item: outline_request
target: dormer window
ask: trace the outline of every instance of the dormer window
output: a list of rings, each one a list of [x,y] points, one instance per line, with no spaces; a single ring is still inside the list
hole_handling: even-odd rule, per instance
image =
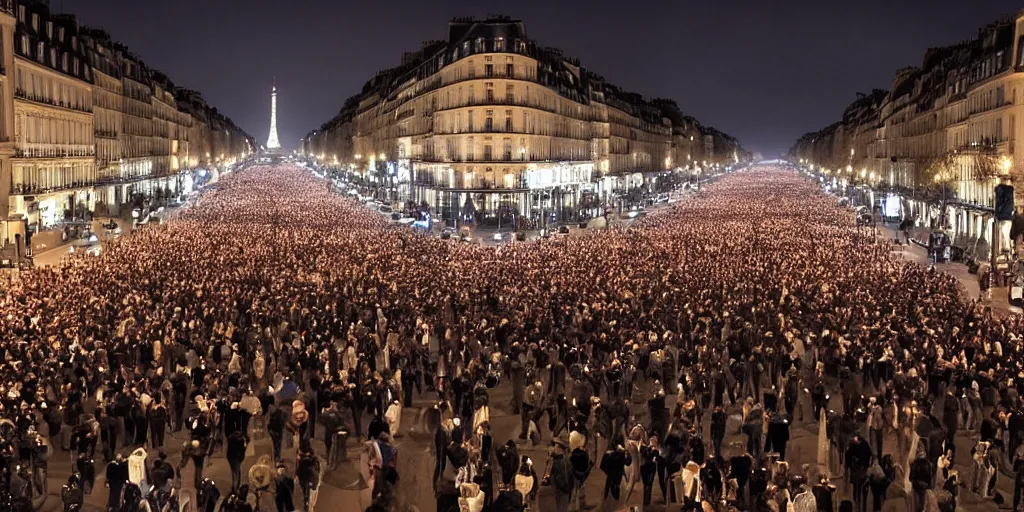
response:
[[[497,52],[501,52],[505,50],[505,40],[502,38],[497,38],[494,42],[494,50]]]
[[[53,38],[53,25],[51,21],[47,21],[46,24],[46,32],[48,39],[52,40]]]
[[[64,42],[65,34],[65,28],[63,27],[59,27],[58,30],[58,40],[63,43]]]
[[[475,46],[474,51],[479,53],[485,51],[485,46],[484,39],[482,38],[477,38],[475,41]]]

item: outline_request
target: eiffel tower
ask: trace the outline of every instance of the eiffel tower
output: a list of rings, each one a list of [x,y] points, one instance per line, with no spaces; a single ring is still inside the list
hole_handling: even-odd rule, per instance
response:
[[[276,124],[276,76],[273,82],[271,101],[271,120],[268,141],[266,145],[267,151],[273,153],[280,152],[281,148],[278,136]]]

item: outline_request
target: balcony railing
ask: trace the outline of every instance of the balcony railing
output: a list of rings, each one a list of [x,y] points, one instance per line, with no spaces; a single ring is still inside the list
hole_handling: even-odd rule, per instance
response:
[[[118,137],[118,132],[111,130],[102,130],[96,129],[94,132],[95,137],[115,139],[119,138]]]
[[[95,146],[86,144],[63,144],[41,143],[18,143],[15,150],[15,156],[22,158],[55,158],[78,157],[89,157],[95,155]]]
[[[67,184],[48,186],[45,187],[37,184],[29,183],[14,183],[12,189],[12,195],[38,195],[68,190],[93,187],[96,183],[95,180],[81,180],[79,181],[73,181]]]
[[[468,99],[464,101],[454,101],[448,104],[438,108],[435,112],[439,112],[470,107],[485,107],[516,106],[529,108],[571,118],[578,121],[587,122],[608,122],[608,119],[603,119],[599,116],[589,115],[585,110],[581,113],[562,112],[547,106],[535,99],[527,100],[522,97],[511,97],[507,96],[494,96],[488,99],[486,96],[479,98]]]
[[[17,98],[39,103],[63,108],[80,112],[91,113],[90,109],[85,107],[62,101],[58,101],[48,97],[39,94],[29,93],[21,89],[16,89],[14,96]]]

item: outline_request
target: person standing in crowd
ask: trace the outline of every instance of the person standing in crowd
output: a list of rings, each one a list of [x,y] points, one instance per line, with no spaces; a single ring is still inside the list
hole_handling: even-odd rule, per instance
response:
[[[236,492],[241,484],[241,470],[242,464],[245,458],[248,441],[244,433],[240,430],[236,430],[229,435],[227,440],[226,457],[231,470],[232,480],[231,492]]]

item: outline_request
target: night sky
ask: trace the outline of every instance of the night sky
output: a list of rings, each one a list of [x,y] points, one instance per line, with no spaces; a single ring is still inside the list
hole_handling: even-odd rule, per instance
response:
[[[52,10],[76,13],[83,24],[100,26],[155,68],[165,72],[179,85],[202,91],[207,100],[259,140],[265,142],[269,125],[269,95],[272,76],[278,77],[278,130],[284,147],[297,147],[300,138],[337,113],[345,98],[357,92],[373,72],[399,64],[401,52],[418,49],[423,40],[447,38],[447,23],[452,17],[503,14],[524,20],[530,37],[543,45],[558,47],[610,81],[646,97],[673,97],[685,113],[735,136],[749,149],[771,155],[786,151],[799,135],[835,122],[858,91],[889,87],[896,68],[919,64],[927,47],[948,45],[975,36],[978,28],[1024,6],[1018,1],[886,0],[831,2],[817,0],[609,1],[498,1],[188,0],[161,2],[134,0],[51,0]]]

